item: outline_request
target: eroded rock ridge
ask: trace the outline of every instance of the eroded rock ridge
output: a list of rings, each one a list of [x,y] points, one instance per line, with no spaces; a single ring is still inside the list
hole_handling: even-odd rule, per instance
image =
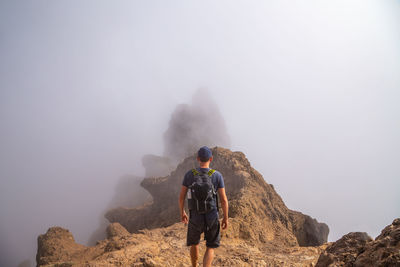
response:
[[[299,212],[288,209],[272,185],[268,184],[259,172],[252,168],[244,154],[240,152],[233,152],[228,149],[217,147],[212,149],[214,159],[211,167],[218,170],[223,174],[230,208],[229,215],[232,221],[231,235],[254,242],[273,242],[291,246],[317,246],[326,242],[329,230],[327,225]],[[180,221],[177,201],[183,177],[187,171],[197,166],[196,156],[194,155],[185,159],[169,176],[154,178],[147,178],[142,181],[141,185],[152,195],[153,203],[137,208],[119,208],[108,211],[105,216],[111,222],[117,222],[124,226],[130,233],[136,233],[142,229],[151,229],[169,226]]]

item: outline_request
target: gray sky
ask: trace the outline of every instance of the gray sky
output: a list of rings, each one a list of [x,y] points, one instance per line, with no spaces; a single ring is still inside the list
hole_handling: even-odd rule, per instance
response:
[[[170,115],[178,104],[190,102],[196,89],[206,87],[219,107],[231,138],[232,149],[243,151],[254,167],[264,175],[266,181],[273,184],[289,208],[300,211],[328,224],[331,232],[328,240],[333,241],[351,231],[365,231],[374,237],[400,213],[400,139],[400,109],[398,103],[400,92],[400,2],[392,0],[278,1],[0,1],[0,200],[1,266],[12,266],[29,257],[34,264],[37,236],[55,224],[70,229],[78,242],[85,243],[98,224],[98,217],[113,196],[115,184],[125,174],[144,175],[140,156],[151,153],[163,155],[163,134],[167,128]]]

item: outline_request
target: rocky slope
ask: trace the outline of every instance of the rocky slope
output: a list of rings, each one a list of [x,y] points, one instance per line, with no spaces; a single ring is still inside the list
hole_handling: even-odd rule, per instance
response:
[[[243,153],[239,152],[233,152],[227,149],[217,147],[212,150],[214,157],[212,167],[223,173],[230,209],[229,215],[232,219],[233,237],[242,239],[252,243],[257,242],[261,243],[272,242],[280,245],[291,246],[313,246],[320,245],[327,241],[329,229],[326,224],[320,223],[308,216],[296,211],[289,210],[271,185],[267,183],[261,175],[252,167]],[[141,184],[153,197],[153,202],[139,208],[119,208],[110,210],[105,216],[111,222],[117,222],[124,226],[130,233],[136,233],[142,229],[151,229],[169,226],[179,221],[179,213],[177,201],[183,177],[187,171],[197,166],[196,157],[194,155],[185,159],[169,176],[156,178],[145,178]]]

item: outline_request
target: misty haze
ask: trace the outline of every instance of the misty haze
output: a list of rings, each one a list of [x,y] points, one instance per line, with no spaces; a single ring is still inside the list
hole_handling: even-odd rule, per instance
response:
[[[201,146],[207,145],[219,154],[215,164],[222,169],[231,156],[238,160],[237,167],[250,169],[255,188],[258,176],[266,180],[266,193],[280,196],[289,210],[283,215],[295,218],[300,212],[330,227],[327,242],[336,241],[349,232],[367,232],[373,239],[400,214],[400,106],[400,2],[395,0],[283,1],[204,1],[200,2],[180,1],[17,1],[5,0],[0,3],[0,224],[0,266],[35,266],[39,235],[45,234],[50,227],[59,226],[69,230],[77,243],[89,246],[108,238],[106,229],[112,220],[120,222],[132,234],[146,228],[150,230],[166,226],[175,234],[175,217],[166,217],[166,222],[149,225],[143,215],[143,225],[125,225],[119,216],[125,212],[137,216],[135,208],[143,206],[150,210],[154,201],[152,178],[162,177],[174,181],[173,173],[193,164],[192,158]],[[314,244],[304,241],[296,231],[286,239],[301,246]],[[227,186],[239,190],[236,183],[242,180],[227,180]]]

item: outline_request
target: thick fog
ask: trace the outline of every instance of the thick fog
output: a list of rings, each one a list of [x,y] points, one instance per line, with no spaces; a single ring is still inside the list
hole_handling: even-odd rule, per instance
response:
[[[197,145],[199,138],[183,139],[181,146],[177,135],[183,131],[175,131],[169,126],[188,127],[185,135],[211,133],[214,138],[204,141],[244,152],[252,164],[277,191],[290,209],[298,210],[328,224],[330,228],[329,240],[334,241],[350,231],[365,231],[374,237],[400,213],[400,106],[400,2],[395,0],[277,1],[19,1],[6,0],[0,2],[0,124],[0,266],[35,265],[36,238],[54,224],[69,229],[79,243],[85,244],[93,242],[104,227],[102,215],[106,209],[116,205],[138,204],[146,195],[137,185],[148,172],[143,166],[154,160],[155,155],[170,157],[172,165]],[[198,123],[189,119],[197,114],[206,115],[208,124],[216,127],[194,129]],[[132,197],[126,188],[132,186]]]
[[[187,157],[194,154],[201,147],[205,145],[210,147],[219,146],[230,148],[230,138],[226,128],[225,122],[221,115],[217,105],[210,95],[208,91],[204,89],[200,89],[193,96],[191,105],[185,104],[178,105],[174,111],[169,122],[169,127],[164,134],[164,156],[170,158],[176,162],[180,162]]]

